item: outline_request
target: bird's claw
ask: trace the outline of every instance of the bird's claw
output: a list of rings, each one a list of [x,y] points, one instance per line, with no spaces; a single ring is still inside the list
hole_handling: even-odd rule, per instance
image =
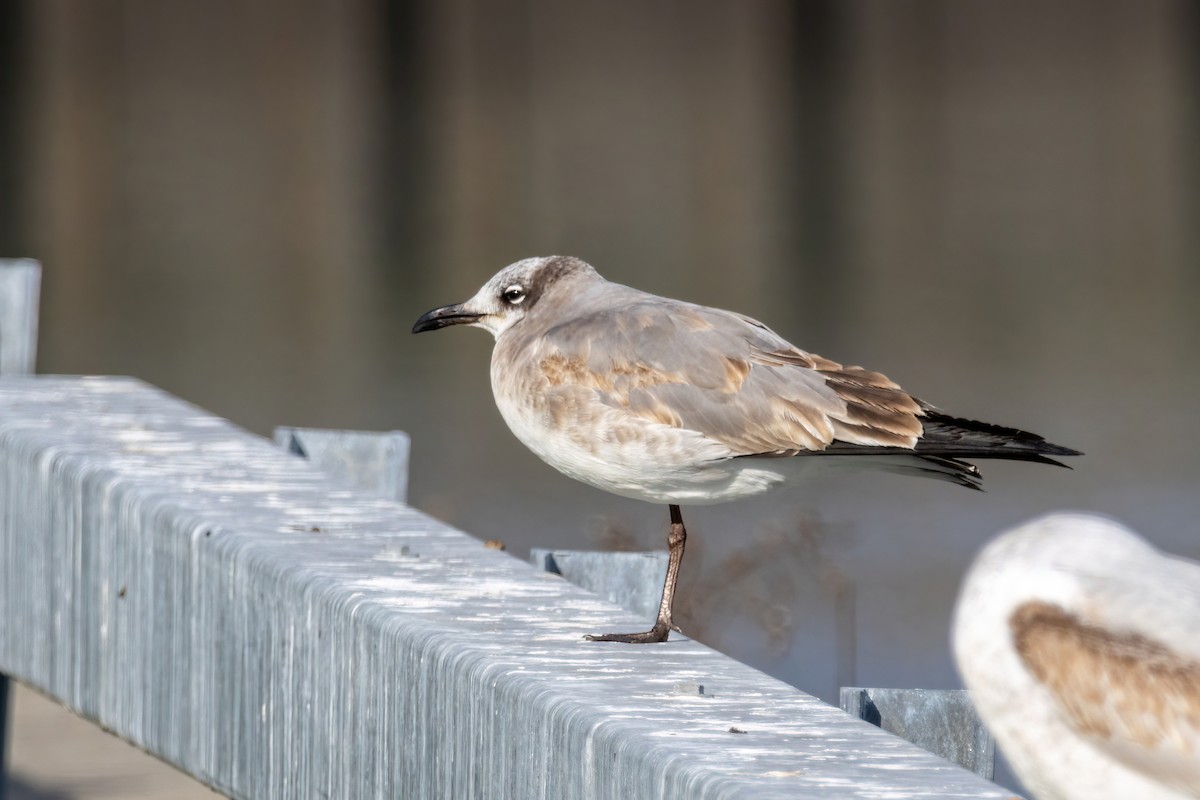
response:
[[[660,620],[654,627],[647,631],[639,633],[623,634],[588,634],[583,637],[586,641],[599,642],[616,642],[634,644],[659,643],[667,641],[670,630],[680,631],[677,627]]]

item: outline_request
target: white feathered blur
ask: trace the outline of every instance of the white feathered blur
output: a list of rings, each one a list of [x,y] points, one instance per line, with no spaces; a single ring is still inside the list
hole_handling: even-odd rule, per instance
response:
[[[953,629],[953,644],[958,667],[981,715],[1024,784],[1037,798],[1106,798],[1139,799],[1200,797],[1200,563],[1162,554],[1138,536],[1112,521],[1092,516],[1059,514],[1039,519],[1001,536],[982,551],[967,575],[958,600]]]

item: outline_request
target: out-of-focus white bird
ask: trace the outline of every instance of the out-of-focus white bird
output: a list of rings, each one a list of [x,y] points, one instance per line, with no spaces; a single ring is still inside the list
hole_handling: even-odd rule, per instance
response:
[[[1060,514],[1042,518],[1001,536],[985,548],[969,571],[958,600],[953,628],[953,644],[958,667],[980,713],[1023,782],[1038,798],[1121,798],[1125,800],[1200,797],[1200,563],[1162,554],[1136,535],[1114,522],[1093,516]]]

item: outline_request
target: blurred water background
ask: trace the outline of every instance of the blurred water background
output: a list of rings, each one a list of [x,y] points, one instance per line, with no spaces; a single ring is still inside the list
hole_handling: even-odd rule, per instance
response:
[[[1168,550],[1198,558],[1200,276],[1197,261],[1199,9],[1183,0],[1011,2],[816,0],[613,2],[374,0],[0,0],[0,255],[38,257],[45,265],[40,371],[135,375],[265,435],[277,424],[409,431],[413,437],[413,504],[520,556],[530,548],[663,547],[667,509],[601,494],[545,467],[510,435],[494,408],[488,383],[489,335],[461,329],[413,338],[408,329],[423,310],[467,297],[501,266],[526,256],[566,252],[590,260],[609,280],[758,317],[808,351],[883,371],[917,395],[956,414],[1028,428],[1087,453],[1073,472],[1025,464],[983,464],[988,493],[887,476],[840,479],[758,501],[684,511],[692,536],[679,590],[683,628],[743,660],[833,703],[839,686],[957,687],[946,636],[957,584],[973,553],[998,530],[1050,509],[1079,508],[1113,514]]]

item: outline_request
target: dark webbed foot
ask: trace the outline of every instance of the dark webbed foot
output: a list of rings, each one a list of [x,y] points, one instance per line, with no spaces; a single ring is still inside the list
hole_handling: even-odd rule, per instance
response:
[[[671,630],[680,631],[672,622],[672,608],[677,579],[686,541],[686,530],[683,524],[679,507],[675,505],[670,505],[671,526],[668,538],[668,565],[656,623],[650,630],[641,633],[585,635],[585,640],[639,644],[665,642]]]
[[[648,631],[639,633],[623,634],[608,634],[584,635],[585,640],[598,642],[602,641],[640,644],[666,642],[672,627],[661,621]]]

